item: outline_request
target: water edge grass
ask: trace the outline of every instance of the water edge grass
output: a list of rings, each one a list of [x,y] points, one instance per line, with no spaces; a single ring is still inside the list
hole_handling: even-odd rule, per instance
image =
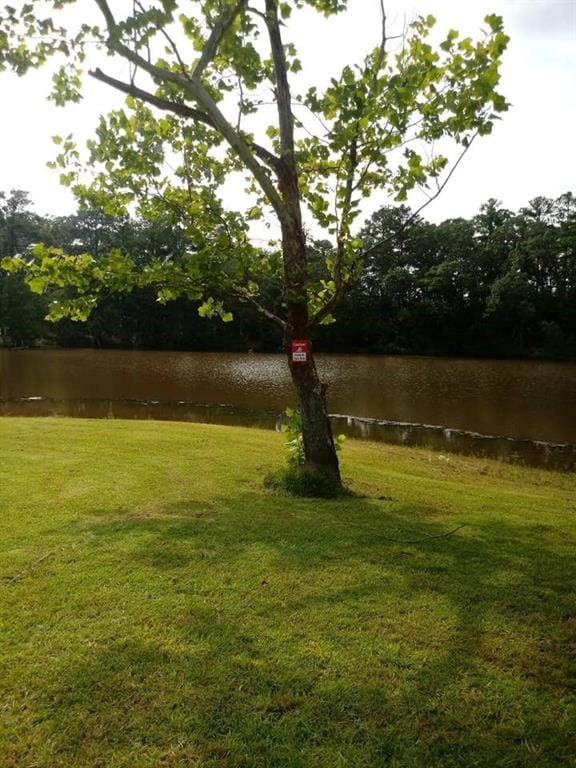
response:
[[[7,768],[194,766],[306,768],[341,766],[574,766],[576,735],[576,477],[485,461],[350,441],[343,452],[343,472],[356,496],[335,500],[293,499],[265,491],[262,478],[282,465],[282,437],[266,431],[177,423],[43,419],[1,419],[0,432],[0,765]]]

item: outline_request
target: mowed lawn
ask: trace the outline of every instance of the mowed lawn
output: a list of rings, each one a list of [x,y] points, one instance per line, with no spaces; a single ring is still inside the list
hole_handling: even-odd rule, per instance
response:
[[[302,500],[275,495],[263,489],[264,476],[284,463],[282,436],[264,431],[176,423],[5,418],[0,420],[0,762],[2,768],[219,766],[277,768],[508,766],[549,768],[576,765],[576,478],[572,476],[515,468],[505,464],[349,441],[342,455],[343,471],[356,496],[336,501]]]

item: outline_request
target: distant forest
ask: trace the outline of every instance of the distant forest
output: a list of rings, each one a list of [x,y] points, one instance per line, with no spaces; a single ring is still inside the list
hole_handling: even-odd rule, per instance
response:
[[[415,216],[407,206],[383,207],[367,221],[360,235],[371,246],[362,277],[336,312],[336,323],[320,328],[314,343],[317,351],[395,354],[516,357],[576,359],[576,197],[568,192],[553,200],[539,196],[518,212],[509,211],[491,198],[472,219],[455,218],[435,225]],[[193,304],[183,299],[162,305],[150,289],[105,296],[86,324],[66,320],[53,324],[43,320],[51,297],[32,294],[21,278],[0,270],[0,344],[7,346],[51,345],[151,349],[280,351],[282,343],[278,330],[259,316],[251,307],[232,300],[228,307],[235,315],[232,324],[200,318]],[[95,258],[113,248],[122,248],[142,264],[155,257],[177,253],[184,245],[181,233],[160,224],[125,218],[112,218],[93,210],[62,217],[42,216],[32,212],[27,192],[0,193],[0,257],[24,254],[31,243],[43,242],[72,254],[91,253]],[[279,284],[272,280],[262,289],[262,302],[281,313],[282,296]],[[320,274],[332,246],[319,240],[312,245],[312,268]]]

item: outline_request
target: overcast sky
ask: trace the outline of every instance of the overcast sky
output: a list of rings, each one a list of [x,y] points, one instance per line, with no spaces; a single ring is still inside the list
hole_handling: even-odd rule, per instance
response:
[[[515,210],[539,194],[553,197],[576,187],[576,0],[389,0],[385,5],[391,31],[418,13],[436,15],[439,33],[452,28],[477,36],[484,16],[495,11],[503,16],[511,42],[504,61],[501,90],[513,106],[491,135],[474,146],[440,198],[427,209],[426,217],[433,221],[476,213],[481,203],[493,196]],[[56,172],[46,169],[46,162],[56,154],[51,135],[72,133],[87,139],[98,115],[121,104],[121,98],[96,81],[87,83],[83,104],[58,109],[44,100],[49,87],[48,73],[33,73],[21,79],[0,72],[2,112],[0,123],[0,191],[15,188],[30,191],[37,213],[68,214],[77,208],[69,192],[59,186]],[[339,72],[344,63],[358,61],[375,44],[379,21],[378,0],[350,0],[348,15],[327,21],[310,11],[300,14],[297,27],[293,21],[287,33],[298,43],[305,71],[312,71],[317,82]],[[373,210],[389,202],[384,198],[371,200]]]

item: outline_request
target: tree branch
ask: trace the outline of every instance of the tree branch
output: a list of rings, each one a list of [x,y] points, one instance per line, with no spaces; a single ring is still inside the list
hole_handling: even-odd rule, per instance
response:
[[[206,113],[187,105],[161,98],[132,84],[123,82],[104,73],[98,68],[88,73],[91,77],[124,93],[158,108],[204,124],[217,131],[216,126],[212,118]],[[277,172],[280,160],[271,152],[260,145],[251,142],[250,146],[254,153],[273,170]]]
[[[442,183],[438,187],[436,192],[430,197],[418,208],[411,215],[402,225],[399,229],[382,239],[378,241],[367,249],[362,252],[359,259],[364,260],[366,256],[403,232],[419,215],[427,207],[439,196],[469,150],[478,135],[477,131],[471,138],[468,144],[463,150],[452,168]]]
[[[280,140],[282,151],[282,159],[291,172],[295,174],[294,159],[294,130],[291,97],[287,73],[287,64],[280,29],[277,10],[277,0],[266,0],[266,21],[269,33],[272,57],[274,64],[276,87],[276,101],[278,109]]]
[[[163,35],[170,46],[180,66],[181,71],[184,76],[188,76],[188,71],[186,66],[184,62],[181,57],[177,47],[175,43],[162,25],[159,29],[160,33]],[[140,2],[136,2],[139,8],[142,12],[146,12],[144,8]]]
[[[344,197],[341,207],[341,214],[337,237],[337,246],[334,261],[333,275],[335,287],[334,293],[312,318],[311,324],[315,325],[322,322],[332,311],[351,286],[353,278],[351,271],[348,279],[342,280],[342,266],[345,256],[345,242],[350,234],[350,224],[349,220],[352,208],[352,196],[361,184],[361,178],[355,185],[354,180],[359,163],[358,156],[358,151],[361,146],[361,137],[360,120],[355,124],[355,132],[350,141],[348,152],[348,166],[345,184]],[[386,59],[386,46],[387,40],[386,17],[384,0],[380,0],[381,20],[381,30],[380,43],[377,56],[373,64],[372,78],[362,113],[364,115],[368,104],[375,95],[379,73]],[[362,174],[367,174],[370,163]],[[335,196],[338,197],[338,185]],[[368,66],[365,71],[368,75]]]
[[[332,295],[320,308],[313,316],[310,321],[310,327],[312,328],[322,323],[323,320],[327,318],[352,286],[353,284],[352,278],[345,280],[340,277],[336,285],[335,291]]]
[[[438,187],[435,193],[430,197],[404,221],[400,228],[360,253],[355,260],[356,263],[361,263],[365,260],[366,256],[399,235],[418,217],[420,213],[440,195],[466,154],[469,150],[473,142],[477,137],[479,133],[475,133],[470,140],[468,144],[463,150],[457,160],[444,180]],[[312,327],[319,324],[330,314],[341,299],[352,286],[354,282],[350,279],[336,284],[336,290],[320,309],[316,313],[311,320],[310,325]],[[336,259],[339,258],[337,252]]]
[[[377,77],[377,73],[384,61],[386,54],[387,32],[387,19],[385,9],[384,0],[380,0],[381,22],[381,39],[379,49],[377,66],[375,69],[375,78]]]
[[[274,79],[279,131],[281,168],[279,187],[282,196],[283,210],[280,219],[282,235],[284,271],[286,280],[288,322],[291,333],[307,334],[309,317],[307,291],[308,279],[305,236],[302,221],[301,201],[298,172],[295,156],[294,125],[288,76],[288,63],[280,29],[280,21],[278,11],[278,0],[266,0],[265,5],[267,26],[272,60],[274,65]]]
[[[242,300],[247,302],[254,306],[258,312],[281,327],[284,332],[287,328],[287,324],[284,320],[274,313],[266,308],[246,291],[239,287],[235,289],[232,289],[236,296]]]
[[[335,288],[333,295],[314,316],[311,321],[311,325],[316,325],[329,315],[348,289],[349,281],[342,279],[342,266],[345,256],[345,242],[350,233],[350,225],[349,218],[352,206],[352,196],[355,188],[354,179],[358,164],[358,152],[359,124],[356,123],[356,132],[349,145],[348,158],[349,166],[346,180],[344,200],[342,204],[342,210],[339,229],[338,227],[336,254],[334,259],[333,276]]]
[[[194,68],[192,73],[192,77],[199,80],[206,68],[214,58],[217,52],[220,42],[233,23],[238,14],[245,8],[248,0],[239,0],[234,6],[229,6],[218,19],[215,24],[210,35],[203,48],[200,58]]]
[[[178,73],[159,67],[144,59],[121,41],[118,27],[106,0],[95,0],[105,19],[109,35],[108,48],[139,67],[156,80],[175,84],[209,115],[215,128],[236,152],[246,167],[252,174],[280,219],[286,217],[282,200],[266,171],[258,162],[255,155],[243,138],[233,127],[220,110],[217,104],[209,93],[196,78],[189,79]]]

